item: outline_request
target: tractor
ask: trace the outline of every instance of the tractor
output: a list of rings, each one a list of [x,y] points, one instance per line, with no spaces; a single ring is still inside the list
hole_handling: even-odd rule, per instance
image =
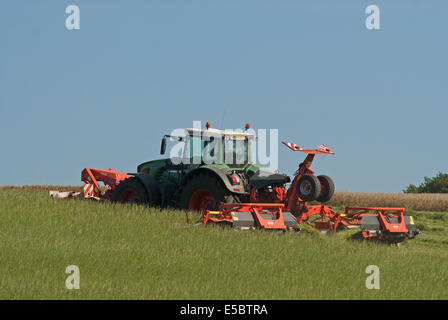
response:
[[[246,124],[245,131],[233,131],[212,129],[207,121],[206,129],[186,128],[184,136],[163,135],[160,153],[165,155],[168,138],[182,145],[183,156],[147,161],[137,166],[137,173],[126,174],[110,169],[84,169],[80,179],[86,183],[84,195],[88,198],[100,198],[122,203],[138,203],[164,207],[168,206],[197,211],[216,210],[221,203],[274,202],[284,202],[286,194],[285,186],[290,180],[289,176],[273,172],[252,163],[251,145],[257,137],[247,129],[251,128]],[[327,176],[314,176],[310,167],[314,153],[304,161],[303,171],[297,184],[297,195],[307,201],[315,200],[322,202],[329,201],[334,191],[333,181]],[[103,181],[110,188],[102,195],[98,187],[98,181]],[[297,145],[285,144],[291,148],[297,148]],[[315,151],[319,153],[332,153],[327,151]]]
[[[129,174],[129,178],[123,180],[111,191],[110,200],[122,203],[134,202],[164,207],[169,206],[197,211],[216,210],[221,203],[242,203],[254,201],[254,197],[263,202],[276,202],[283,193],[285,184],[290,182],[290,178],[286,175],[273,172],[253,164],[252,149],[251,145],[257,139],[253,133],[248,132],[249,124],[245,126],[246,131],[233,131],[212,129],[208,122],[205,129],[187,128],[184,136],[177,136],[167,135],[163,136],[161,146],[161,155],[166,153],[167,138],[183,145],[183,153],[181,157],[172,157],[144,162],[138,165],[136,174]],[[326,176],[315,177],[311,174],[304,177],[298,194],[308,201],[316,200],[324,202],[329,200],[334,191],[334,185],[330,178]]]
[[[284,230],[294,229],[314,216],[319,217],[313,223],[316,228],[324,232],[335,232],[340,227],[361,227],[363,238],[368,239],[380,239],[396,243],[417,236],[419,233],[411,216],[404,216],[404,208],[372,207],[346,207],[344,213],[339,213],[324,204],[333,196],[335,189],[332,179],[324,174],[316,176],[310,167],[315,156],[321,154],[335,154],[326,145],[318,145],[318,149],[304,149],[291,142],[281,142],[290,149],[308,154],[300,164],[292,180],[287,176],[253,164],[251,150],[251,145],[256,139],[255,135],[249,131],[249,124],[245,125],[246,131],[232,131],[212,129],[207,121],[205,129],[195,128],[186,128],[184,136],[164,135],[162,139],[160,154],[166,154],[167,139],[178,142],[183,155],[144,162],[137,166],[137,173],[124,173],[109,169],[95,169],[85,168],[81,174],[81,179],[84,183],[84,198],[105,199],[120,203],[135,203],[161,207],[174,207],[202,213],[199,221],[205,226],[208,222],[228,223],[238,228],[256,228]],[[100,191],[99,180],[109,187],[104,193]],[[312,200],[320,204],[309,205]],[[187,224],[191,222],[187,213]]]

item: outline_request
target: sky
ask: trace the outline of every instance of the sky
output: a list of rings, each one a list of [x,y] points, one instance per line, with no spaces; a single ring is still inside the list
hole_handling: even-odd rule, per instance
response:
[[[0,185],[52,184],[57,185],[81,185],[80,175],[82,168],[112,168],[126,172],[135,172],[138,163],[163,157],[159,154],[161,137],[177,128],[192,127],[194,120],[208,121],[216,128],[243,128],[248,121],[254,129],[278,129],[279,138],[309,148],[321,143],[329,146],[336,154],[317,156],[312,168],[318,173],[332,176],[338,191],[381,192],[401,192],[409,184],[420,184],[424,177],[448,171],[447,129],[448,107],[447,101],[448,49],[447,1],[370,1],[202,0],[125,1],[121,0],[43,0],[39,1],[1,0],[0,5]],[[279,171],[291,176],[305,155],[279,144]],[[366,8],[375,4],[380,10],[380,30],[370,30],[365,27]],[[65,8],[74,4],[80,9],[80,29],[67,30]]]

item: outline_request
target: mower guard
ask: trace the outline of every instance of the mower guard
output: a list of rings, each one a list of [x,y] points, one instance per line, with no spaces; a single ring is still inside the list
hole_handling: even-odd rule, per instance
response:
[[[298,224],[296,218],[289,212],[283,212],[284,204],[270,203],[239,203],[237,204],[221,204],[219,211],[214,211],[206,210],[202,218],[202,222],[204,227],[209,221],[217,223],[222,222],[227,222],[232,224],[236,228],[240,228],[244,229],[257,227],[265,229],[284,230],[296,227]]]

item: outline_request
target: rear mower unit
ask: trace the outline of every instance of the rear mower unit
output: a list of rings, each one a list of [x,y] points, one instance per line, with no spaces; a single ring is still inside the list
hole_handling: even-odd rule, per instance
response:
[[[406,239],[410,239],[415,237],[420,233],[415,224],[412,216],[404,216],[404,208],[376,207],[347,207],[345,211],[345,216],[347,217],[347,221],[342,221],[348,225],[355,223],[359,225],[359,218],[363,237],[367,239],[378,239],[390,242],[400,242]]]

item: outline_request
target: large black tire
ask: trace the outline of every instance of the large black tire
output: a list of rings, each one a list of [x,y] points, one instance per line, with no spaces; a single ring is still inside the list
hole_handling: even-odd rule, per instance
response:
[[[231,193],[219,179],[211,174],[207,173],[199,173],[187,181],[181,192],[179,202],[179,206],[184,209],[199,211],[203,211],[204,209],[213,210],[218,210],[220,203],[232,203],[239,202],[237,196]]]
[[[329,177],[325,175],[319,175],[317,178],[319,179],[321,186],[321,190],[319,195],[316,200],[319,202],[326,202],[330,200],[334,194],[335,188],[333,180]]]
[[[150,202],[145,188],[138,178],[134,177],[131,177],[119,183],[116,189],[112,192],[110,200],[113,202],[125,203],[146,204],[150,204]]]
[[[309,174],[305,174],[298,179],[296,192],[298,196],[303,200],[306,201],[312,201],[317,199],[320,193],[321,189],[321,187],[319,179],[314,175]]]

